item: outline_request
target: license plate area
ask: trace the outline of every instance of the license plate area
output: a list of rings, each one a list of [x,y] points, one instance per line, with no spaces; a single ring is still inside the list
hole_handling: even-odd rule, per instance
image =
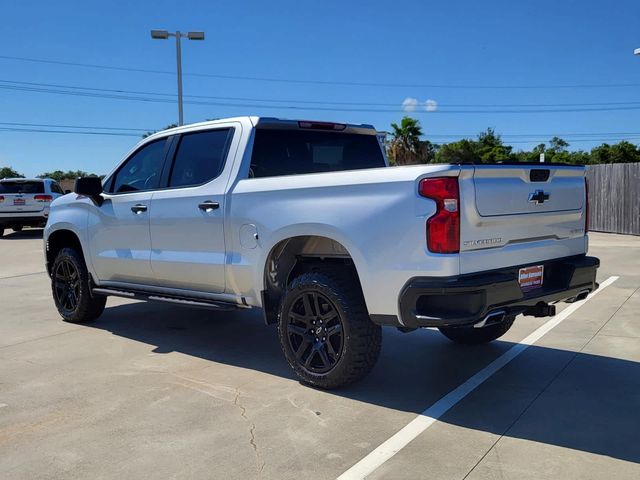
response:
[[[13,201],[13,205],[16,206],[24,206],[25,204],[25,199],[23,198],[15,198]]]
[[[538,288],[542,287],[543,283],[544,273],[544,265],[538,265],[521,268],[519,270],[518,277],[518,281],[520,286],[523,291],[529,291]]]

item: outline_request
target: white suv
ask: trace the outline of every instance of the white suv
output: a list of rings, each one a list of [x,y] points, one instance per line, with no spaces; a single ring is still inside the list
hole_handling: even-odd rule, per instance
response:
[[[0,179],[0,238],[6,228],[11,228],[16,232],[20,231],[25,227],[44,227],[47,221],[51,202],[65,193],[55,180],[47,178],[43,179],[12,178]]]

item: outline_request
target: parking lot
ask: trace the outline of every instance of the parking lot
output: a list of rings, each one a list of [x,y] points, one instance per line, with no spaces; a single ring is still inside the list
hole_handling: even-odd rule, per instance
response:
[[[300,479],[359,478],[355,463],[366,469],[377,459],[369,454],[435,403],[548,322],[549,318],[520,318],[506,336],[490,345],[475,347],[456,346],[433,329],[404,334],[391,329],[384,330],[383,352],[373,373],[362,382],[345,389],[325,393],[298,384],[283,357],[273,328],[265,327],[259,312],[219,313],[110,298],[104,316],[90,325],[63,324],[54,308],[44,268],[41,231],[27,230],[6,235],[0,242],[0,479],[76,478],[253,478]],[[542,478],[640,478],[640,238],[593,233],[590,253],[601,258],[599,281],[619,277],[463,397],[433,423],[410,436],[410,442],[371,471],[367,478],[417,479]]]

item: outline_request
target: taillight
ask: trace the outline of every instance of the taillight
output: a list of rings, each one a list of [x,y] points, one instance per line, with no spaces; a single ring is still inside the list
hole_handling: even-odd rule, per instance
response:
[[[427,246],[430,251],[436,253],[459,253],[460,245],[459,190],[457,177],[439,177],[420,180],[419,189],[419,195],[435,200],[437,209],[435,214],[427,220]]]
[[[589,194],[588,181],[586,177],[585,180],[585,221],[584,230],[585,236],[588,232],[589,226]]]
[[[0,196],[0,203],[4,202],[4,196]]]
[[[54,198],[50,195],[36,195],[35,194],[34,199],[36,202],[51,202],[53,199]]]

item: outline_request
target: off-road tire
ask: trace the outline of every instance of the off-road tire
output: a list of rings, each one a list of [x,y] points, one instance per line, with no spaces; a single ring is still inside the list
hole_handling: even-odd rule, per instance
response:
[[[501,322],[480,328],[474,328],[473,326],[457,327],[439,327],[441,333],[454,342],[467,345],[475,345],[487,343],[497,339],[504,335],[510,329],[514,322],[516,316],[508,316]]]
[[[374,366],[379,356],[382,339],[381,327],[371,322],[359,284],[353,276],[332,271],[323,270],[299,274],[288,286],[281,301],[278,317],[278,329],[281,346],[287,361],[302,383],[322,389],[332,389],[348,385],[366,376]],[[334,320],[326,320],[325,325],[331,323],[334,327],[339,322],[341,326],[340,351],[336,353],[335,348],[322,341],[322,333],[318,338],[320,343],[314,344],[315,339],[314,332],[306,341],[310,343],[306,348],[324,349],[326,358],[334,362],[327,372],[312,371],[312,367],[307,368],[301,358],[297,358],[293,345],[296,334],[289,330],[295,321],[292,316],[294,308],[300,308],[300,303],[303,293],[319,299],[323,304],[312,309],[328,310],[331,306],[337,315]],[[326,338],[329,343],[336,339],[329,333]],[[303,302],[304,313],[307,307]],[[318,352],[315,361],[321,356]],[[328,317],[331,312],[323,316]]]
[[[64,321],[74,323],[83,323],[95,320],[102,314],[106,303],[106,296],[91,295],[90,277],[82,255],[73,248],[63,248],[57,254],[51,270],[51,281],[52,293],[56,307]],[[69,296],[69,289],[73,289],[73,294]],[[65,279],[64,275],[67,272],[71,272]],[[75,301],[70,300],[75,297]]]

